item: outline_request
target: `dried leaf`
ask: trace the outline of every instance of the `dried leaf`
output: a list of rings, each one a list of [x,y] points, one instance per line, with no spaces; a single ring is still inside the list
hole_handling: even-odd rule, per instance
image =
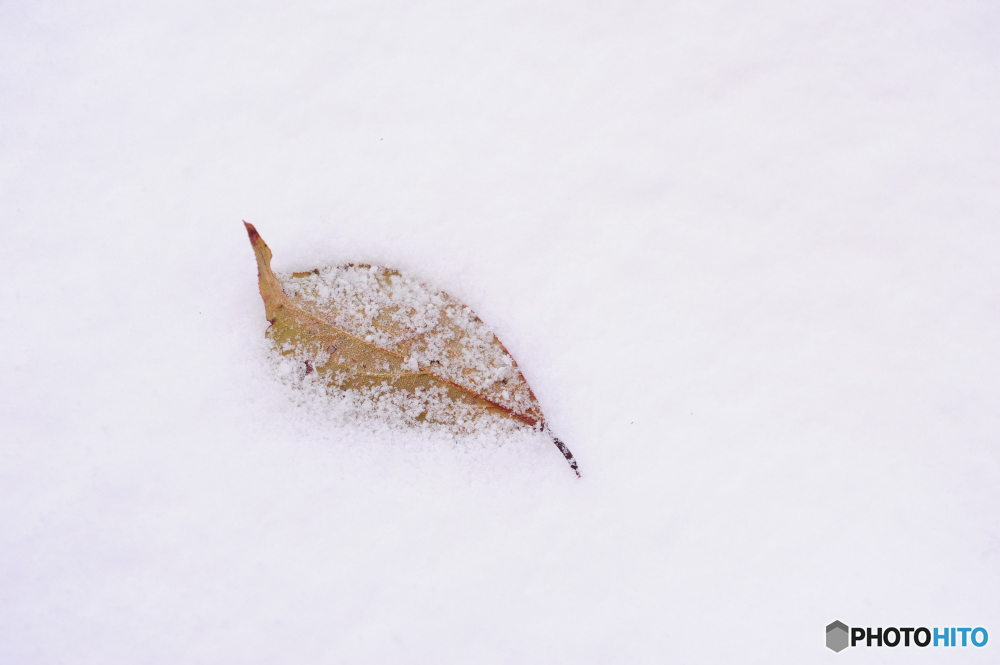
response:
[[[568,448],[549,431],[539,404],[512,357],[496,337],[471,310],[443,292],[435,291],[392,270],[368,265],[349,265],[278,276],[270,269],[271,252],[252,224],[245,223],[257,260],[260,291],[270,325],[266,334],[281,352],[299,359],[306,374],[314,373],[330,387],[358,391],[375,399],[391,398],[411,420],[467,425],[482,417],[496,417],[547,432],[579,477],[578,465]]]

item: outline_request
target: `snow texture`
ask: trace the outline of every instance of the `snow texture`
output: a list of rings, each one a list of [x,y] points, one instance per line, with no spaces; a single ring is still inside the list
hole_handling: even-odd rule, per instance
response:
[[[1000,637],[1000,344],[1000,9],[988,2],[506,2],[66,2],[0,2],[0,663],[808,663],[834,657],[879,661],[991,663]],[[465,434],[350,417],[349,404],[326,407],[305,379],[277,380],[244,219],[258,226],[283,273],[351,263],[385,266],[449,294],[475,311],[515,357],[549,422],[581,462],[579,481],[546,437],[529,430]],[[826,650],[823,627],[837,619],[850,626],[984,626],[992,639],[985,648]]]
[[[402,358],[402,369],[409,373],[428,372],[518,414],[537,420],[542,418],[535,399],[512,358],[492,332],[471,310],[446,294],[408,278],[395,271],[367,265],[319,269],[303,274],[277,275],[287,296],[298,306],[317,319],[357,339]],[[382,380],[376,393],[379,399],[404,400],[404,410],[416,417],[423,414],[433,421],[454,420],[445,414],[462,406],[448,397],[445,388],[418,389],[416,395],[398,395]],[[320,368],[337,357],[338,349],[332,345],[312,353],[285,342],[276,350],[282,353],[306,352],[295,356],[307,369]],[[332,385],[345,388],[357,367],[341,369],[339,365]],[[392,377],[390,363],[384,362],[384,367],[367,369],[385,372],[388,379]]]

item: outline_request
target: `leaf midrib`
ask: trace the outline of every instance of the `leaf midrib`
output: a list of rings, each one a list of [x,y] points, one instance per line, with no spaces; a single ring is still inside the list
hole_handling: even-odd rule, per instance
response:
[[[453,387],[471,396],[481,400],[519,420],[530,426],[535,426],[539,421],[528,416],[521,414],[455,382],[420,368],[418,373],[407,373],[398,376],[413,376],[424,374]],[[405,361],[405,356],[396,352],[382,348],[332,324],[310,311],[298,306],[286,294],[282,293],[289,307],[291,307],[322,325],[327,327],[366,346]]]

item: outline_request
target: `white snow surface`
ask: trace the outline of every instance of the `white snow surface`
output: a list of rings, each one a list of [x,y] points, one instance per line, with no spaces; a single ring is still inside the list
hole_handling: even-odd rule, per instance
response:
[[[1000,416],[1000,5],[988,2],[494,2],[39,2],[0,6],[0,663],[807,663],[834,658],[881,662],[992,662],[1000,645]],[[392,267],[471,306],[514,356],[551,424],[581,463],[578,481],[553,445],[516,431],[503,442],[354,423],[299,400],[267,363],[264,314],[243,218],[257,226],[284,272],[352,262]],[[992,638],[985,648],[826,650],[823,627],[836,619],[852,626],[984,626]]]

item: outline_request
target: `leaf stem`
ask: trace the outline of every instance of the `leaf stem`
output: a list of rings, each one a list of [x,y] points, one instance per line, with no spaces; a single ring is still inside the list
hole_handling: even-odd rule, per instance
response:
[[[577,463],[573,455],[566,445],[549,430],[546,425],[545,430],[549,435],[553,442],[564,456],[575,473],[578,478],[582,477],[579,471]]]

